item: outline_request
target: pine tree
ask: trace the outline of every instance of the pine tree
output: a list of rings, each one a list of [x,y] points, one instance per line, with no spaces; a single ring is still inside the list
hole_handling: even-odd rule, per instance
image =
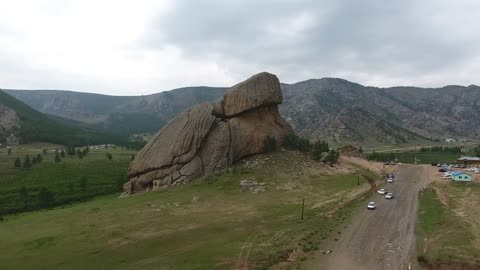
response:
[[[57,150],[55,153],[55,160],[54,158],[55,163],[60,163],[61,161],[59,154],[59,153]]]
[[[37,160],[36,157],[33,157],[32,160],[32,165],[33,165],[37,164]]]
[[[37,157],[37,162],[40,163],[43,161],[43,158],[41,154],[38,154]]]
[[[38,201],[40,206],[43,207],[49,207],[53,205],[54,201],[54,194],[45,187],[42,187],[39,192],[37,196],[38,196]]]
[[[21,186],[23,187],[19,190],[19,194],[20,198],[24,203],[24,207],[27,207],[29,199],[29,196],[27,188],[25,186]]]
[[[30,169],[32,166],[31,161],[29,155],[27,155],[24,160],[23,167],[25,169]]]
[[[9,155],[13,154],[12,153],[12,148],[8,148],[7,153]]]
[[[108,160],[112,160],[113,157],[111,153],[106,153],[106,157]]]
[[[63,148],[60,153],[61,158],[64,158],[65,156],[65,152]]]
[[[42,149],[42,151],[43,155],[47,155],[48,151],[47,153],[47,149]]]
[[[79,186],[83,193],[84,192],[85,192],[87,188],[88,181],[86,177],[84,176],[82,176],[79,181]]]
[[[14,168],[21,168],[22,165],[21,162],[20,158],[17,157],[15,160],[14,164]]]

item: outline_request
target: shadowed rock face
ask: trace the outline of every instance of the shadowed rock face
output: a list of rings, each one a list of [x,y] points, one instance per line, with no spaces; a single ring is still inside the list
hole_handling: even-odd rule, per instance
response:
[[[228,168],[235,161],[247,156],[263,152],[263,142],[267,136],[275,137],[280,144],[287,134],[291,132],[291,128],[278,112],[277,105],[283,101],[279,80],[275,75],[267,73],[260,73],[239,84],[234,86],[226,92],[223,99],[213,103],[208,102],[200,103],[181,113],[164,127],[157,134],[137,155],[130,165],[128,173],[130,179],[124,186],[125,193],[129,194],[161,188],[182,183]]]
[[[20,128],[20,121],[16,113],[11,109],[7,107],[0,104],[0,143],[13,144],[18,144],[18,140],[17,135]]]

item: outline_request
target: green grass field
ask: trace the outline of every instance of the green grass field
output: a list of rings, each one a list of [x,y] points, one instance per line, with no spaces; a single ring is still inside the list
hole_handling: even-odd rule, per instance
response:
[[[53,193],[53,205],[58,205],[70,202],[79,201],[96,196],[114,193],[119,193],[122,183],[126,181],[126,169],[134,152],[117,148],[92,150],[81,160],[77,155],[63,158],[61,163],[54,163],[55,148],[61,149],[61,146],[35,144],[14,146],[9,156],[6,148],[0,149],[0,215],[10,213],[34,209],[41,207],[38,197],[39,190],[44,187]],[[17,157],[23,162],[27,154],[32,158],[40,154],[43,158],[43,162],[33,165],[31,169],[14,168],[14,162]],[[24,186],[28,194],[24,197],[20,197],[20,190]],[[112,160],[108,160],[105,155],[107,152],[112,153]],[[47,154],[43,154],[42,149],[48,149]]]
[[[357,176],[347,171],[339,174],[336,170],[316,162],[305,159],[302,155],[291,152],[280,152],[258,157],[254,166],[237,165],[225,173],[210,176],[188,184],[161,191],[139,194],[123,198],[112,196],[101,197],[87,202],[53,209],[8,216],[0,225],[0,265],[5,269],[230,269],[234,268],[265,269],[283,261],[294,248],[307,252],[317,250],[323,242],[330,242],[337,236],[362,197],[369,192],[369,184],[363,178],[357,187]],[[239,182],[244,179],[253,179],[266,184],[264,192],[240,191]],[[302,199],[305,199],[305,220],[300,220]],[[360,173],[376,179],[380,176],[362,169]],[[302,261],[298,261],[290,265],[294,267]]]
[[[479,269],[477,268],[468,268],[467,266],[480,266],[480,222],[478,206],[480,201],[477,197],[480,193],[480,185],[476,184],[452,183],[433,183],[434,187],[429,187],[425,191],[420,193],[420,203],[419,214],[417,224],[417,250],[419,262],[427,267],[437,267],[451,265],[463,266],[466,268],[453,268],[456,269]],[[428,268],[431,269],[441,269],[439,268]]]

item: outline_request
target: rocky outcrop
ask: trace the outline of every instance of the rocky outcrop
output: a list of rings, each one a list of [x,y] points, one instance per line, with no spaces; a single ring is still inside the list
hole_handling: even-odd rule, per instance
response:
[[[156,189],[187,182],[202,176],[211,174],[229,167],[236,161],[244,157],[262,152],[264,140],[269,136],[276,138],[277,142],[281,143],[287,134],[291,132],[291,128],[278,112],[277,105],[282,102],[282,94],[279,81],[275,75],[267,73],[260,73],[239,84],[235,85],[225,93],[224,98],[213,103],[207,102],[200,103],[181,113],[164,127],[157,134],[137,155],[130,165],[128,173],[130,179],[124,186],[124,191],[128,194]]]
[[[20,127],[20,121],[16,113],[11,109],[5,106],[0,104],[0,143],[13,144],[18,144],[19,142],[18,138],[17,138]]]

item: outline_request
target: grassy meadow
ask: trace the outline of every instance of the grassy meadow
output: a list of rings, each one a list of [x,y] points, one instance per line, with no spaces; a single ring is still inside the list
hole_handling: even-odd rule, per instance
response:
[[[371,189],[366,177],[376,179],[381,178],[371,171],[350,165],[340,168],[334,168],[304,158],[301,154],[294,152],[278,152],[249,159],[223,173],[206,177],[194,182],[169,189],[120,198],[112,195],[100,197],[86,202],[53,209],[7,216],[0,224],[0,265],[6,269],[233,269],[264,269],[287,262],[288,255],[295,249],[306,253],[318,250],[322,244],[332,242],[338,235],[361,200]],[[258,190],[241,191],[239,184],[243,179],[251,179],[259,183]],[[304,261],[305,257],[289,264],[292,268]],[[301,220],[303,198],[305,202],[304,221]],[[363,175],[358,186],[355,171]]]
[[[77,155],[62,157],[59,163],[55,163],[55,149],[62,150],[62,146],[46,144],[31,144],[26,145],[13,146],[10,155],[7,148],[0,149],[0,216],[5,214],[12,213],[64,204],[71,202],[80,201],[96,196],[120,192],[122,183],[126,181],[126,170],[132,156],[135,152],[119,148],[99,149],[90,149],[89,153],[81,158]],[[41,154],[42,162],[33,165],[29,169],[13,167],[17,157],[23,164],[27,154],[31,160]],[[107,159],[106,153],[112,153],[112,160]],[[39,194],[43,187],[42,195]]]
[[[447,266],[456,267],[452,269],[479,269],[474,267],[480,267],[480,185],[471,183],[435,182],[423,192],[420,193],[420,198],[419,215],[417,223],[417,250],[419,262],[429,269],[451,269]],[[446,268],[438,268],[442,266]]]

